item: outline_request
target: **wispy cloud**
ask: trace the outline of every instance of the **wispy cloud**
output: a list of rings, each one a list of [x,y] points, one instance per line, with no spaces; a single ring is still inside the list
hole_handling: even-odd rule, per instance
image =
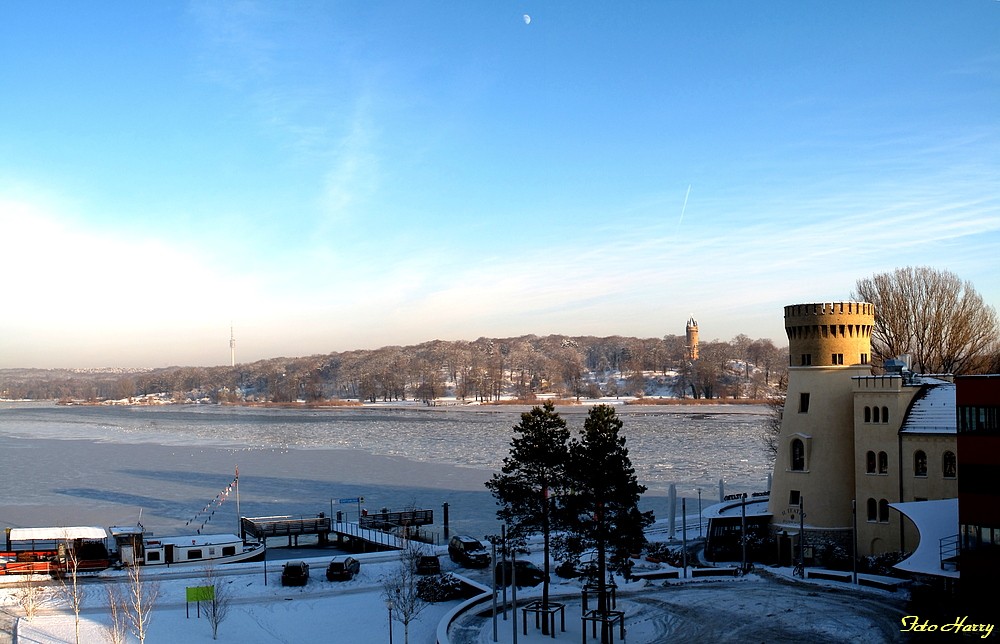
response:
[[[324,230],[329,230],[330,226],[357,219],[359,202],[377,190],[379,161],[373,149],[373,131],[371,99],[365,96],[357,101],[345,135],[332,147],[332,166],[325,175],[322,209],[324,216]]]

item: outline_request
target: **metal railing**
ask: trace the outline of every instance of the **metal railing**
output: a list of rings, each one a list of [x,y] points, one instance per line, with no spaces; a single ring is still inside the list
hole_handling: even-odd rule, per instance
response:
[[[958,570],[958,563],[960,551],[960,535],[956,534],[951,536],[942,538],[939,541],[940,565],[942,570]]]

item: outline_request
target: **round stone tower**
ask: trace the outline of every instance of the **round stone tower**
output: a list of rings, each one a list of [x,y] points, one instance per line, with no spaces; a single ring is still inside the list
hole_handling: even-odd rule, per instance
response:
[[[789,343],[790,366],[839,366],[869,363],[872,327],[874,322],[874,307],[871,303],[840,302],[835,303],[790,305],[785,307],[785,328]]]
[[[789,305],[784,308],[785,328],[789,343],[790,362],[787,395],[783,411],[769,505],[772,516],[772,529],[779,538],[779,551],[782,539],[799,532],[800,521],[805,525],[807,546],[831,542],[849,546],[852,522],[852,500],[854,496],[854,421],[852,376],[870,375],[871,334],[874,321],[874,305],[862,301]],[[804,519],[799,514],[800,501]]]
[[[698,360],[699,350],[698,322],[691,316],[687,322],[686,329],[686,339],[687,357],[689,361],[693,361]]]

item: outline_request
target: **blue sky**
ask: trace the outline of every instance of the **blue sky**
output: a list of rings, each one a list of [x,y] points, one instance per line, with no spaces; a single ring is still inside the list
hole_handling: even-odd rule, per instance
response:
[[[995,308],[1000,296],[1000,1],[936,2],[525,2],[10,2],[0,8],[0,367],[227,365],[230,323],[235,326],[240,361],[449,339],[555,333],[654,337],[682,333],[689,314],[699,319],[702,338],[769,337],[783,345],[782,307],[788,303],[846,300],[858,278],[910,264],[947,269],[970,281]]]

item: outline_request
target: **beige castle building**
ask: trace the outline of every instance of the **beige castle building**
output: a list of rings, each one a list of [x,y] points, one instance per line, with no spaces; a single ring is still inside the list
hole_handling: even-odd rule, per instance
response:
[[[790,359],[787,397],[782,417],[769,506],[772,533],[777,539],[780,560],[797,559],[800,527],[805,531],[805,555],[807,563],[821,545],[836,544],[850,552],[854,535],[856,506],[857,545],[859,555],[914,549],[918,538],[911,523],[889,507],[889,503],[957,497],[956,447],[954,387],[948,378],[911,375],[900,362],[889,361],[885,375],[873,375],[870,363],[874,305],[860,301],[790,305],[784,308]]]

